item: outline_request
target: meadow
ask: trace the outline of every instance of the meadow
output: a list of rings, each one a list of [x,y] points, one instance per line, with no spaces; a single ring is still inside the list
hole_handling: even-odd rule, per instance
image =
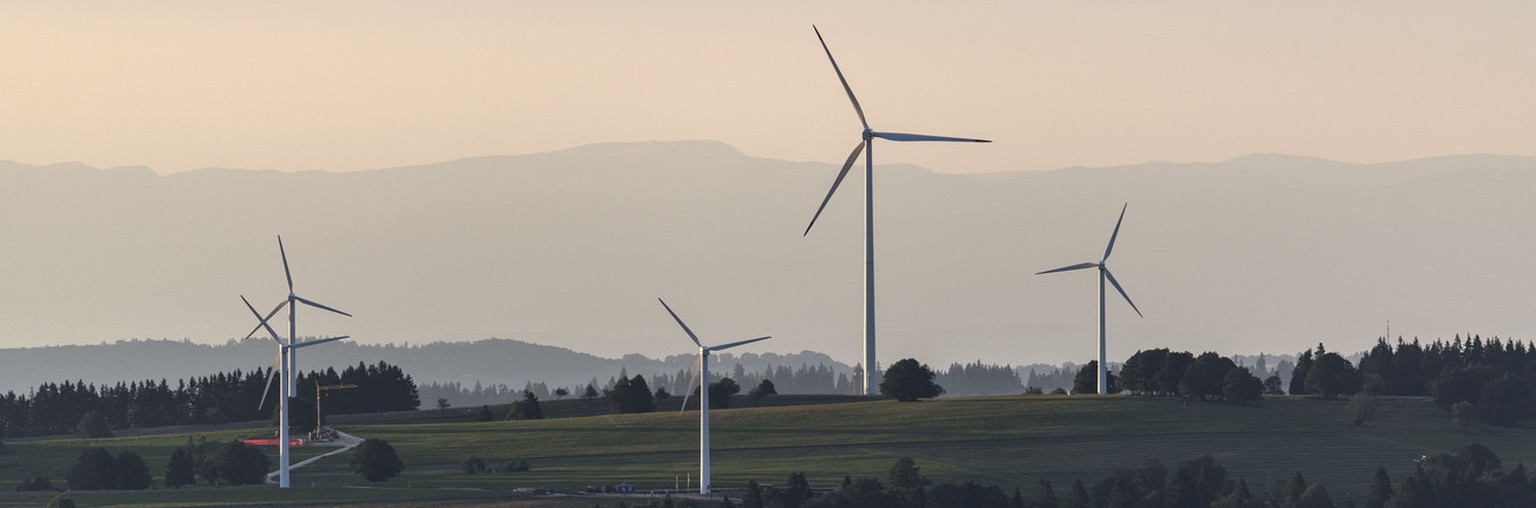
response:
[[[1536,462],[1536,429],[1483,427],[1459,430],[1425,398],[1380,398],[1375,416],[1359,428],[1349,423],[1344,402],[1300,397],[1269,398],[1257,408],[1169,399],[1111,396],[1006,396],[937,399],[910,404],[886,400],[804,405],[781,405],[712,411],[714,482],[717,489],[743,486],[749,480],[783,484],[791,472],[804,472],[814,487],[833,487],[846,475],[880,477],[897,458],[909,455],[933,481],[968,480],[1031,492],[1038,478],[1049,478],[1061,491],[1076,478],[1090,484],[1118,469],[1137,468],[1145,459],[1158,458],[1171,470],[1181,461],[1210,453],[1233,477],[1246,479],[1255,494],[1263,492],[1271,478],[1287,478],[1296,471],[1327,486],[1337,500],[1362,497],[1374,468],[1384,465],[1396,481],[1410,472],[1419,456],[1483,442],[1508,462]],[[634,484],[641,490],[670,488],[697,472],[697,413],[669,411],[629,415],[600,415],[525,421],[466,422],[463,413],[448,410],[434,420],[424,413],[411,420],[338,423],[338,428],[360,437],[386,439],[396,447],[407,469],[393,480],[372,485],[351,473],[345,456],[327,459],[293,472],[294,489],[286,493],[270,487],[206,488],[126,493],[78,493],[75,498],[88,506],[255,502],[417,500],[504,497],[515,487],[541,487],[568,492],[590,485]],[[186,443],[188,434],[171,434],[95,440],[41,439],[9,443],[0,457],[0,485],[11,485],[35,474],[51,471],[56,484],[84,445],[139,452],[159,476],[171,448]],[[531,471],[465,474],[459,465],[471,455],[498,469],[515,460],[528,460]],[[592,506],[593,500],[529,500],[527,506]],[[0,493],[0,505],[36,503],[35,494]],[[242,432],[226,431],[208,439],[227,439]],[[326,451],[305,449],[296,458]]]

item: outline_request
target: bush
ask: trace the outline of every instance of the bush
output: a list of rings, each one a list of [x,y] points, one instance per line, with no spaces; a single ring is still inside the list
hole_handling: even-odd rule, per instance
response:
[[[96,447],[83,450],[68,474],[67,481],[70,488],[74,490],[105,490],[114,488],[117,484],[116,469],[116,460],[104,448]]]
[[[777,395],[776,387],[770,379],[763,379],[758,386],[749,391],[749,396],[755,403],[764,397],[771,395]]]
[[[100,414],[94,411],[91,411],[82,416],[77,424],[76,431],[77,437],[84,438],[112,438],[113,434],[107,420]]]
[[[525,472],[530,470],[530,466],[527,460],[510,460],[502,471],[509,472]]]
[[[46,508],[75,508],[76,505],[67,493],[63,494],[60,494],[54,497],[47,503]]]
[[[1044,393],[1040,387],[1031,386],[1027,386],[1024,393],[1027,395],[1040,395]]]
[[[30,480],[22,480],[16,488],[16,492],[39,491],[45,491],[54,490],[49,477],[39,475]]]
[[[464,473],[469,474],[483,473],[488,469],[484,461],[480,458],[476,456],[470,456],[461,462],[461,469]]]
[[[117,480],[116,488],[126,490],[143,490],[148,488],[154,483],[148,466],[139,455],[130,451],[123,451],[116,458]]]
[[[235,441],[219,446],[204,463],[204,473],[211,483],[220,480],[232,485],[258,484],[263,483],[266,474],[271,468],[271,463],[267,456],[257,448],[239,441]]]
[[[1368,420],[1374,412],[1374,397],[1364,393],[1358,393],[1351,397],[1347,406],[1347,410],[1352,423],[1356,426],[1360,426]]]
[[[393,447],[386,441],[378,439],[366,439],[353,450],[351,466],[354,472],[373,482],[386,480],[399,474],[404,468]]]

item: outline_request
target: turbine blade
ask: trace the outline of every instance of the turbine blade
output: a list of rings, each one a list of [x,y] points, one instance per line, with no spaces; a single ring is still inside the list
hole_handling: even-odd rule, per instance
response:
[[[864,129],[869,131],[869,125],[860,105],[845,78],[818,29],[813,24],[813,28],[836,73],[858,116]]]
[[[1061,272],[1077,270],[1095,267],[1099,266],[1100,263],[1086,262],[1077,264],[1039,272],[1035,273],[1038,275]]]
[[[245,297],[241,295],[242,300],[248,308],[259,321],[259,324],[246,337],[247,340],[263,327],[270,333],[274,341],[275,341],[281,346],[282,342],[276,332],[272,329],[268,323],[268,319],[278,311],[286,302],[280,304],[267,317],[262,317]]]
[[[806,236],[832,197],[836,190],[858,158],[865,146],[866,142],[862,140],[853,150],[838,174],[833,184],[806,229],[802,236]]]
[[[746,340],[708,347],[709,350],[714,351],[722,350],[747,344],[764,340],[771,338],[771,335],[762,337]]]
[[[694,387],[698,381],[700,371],[703,358],[703,354],[697,357],[691,372],[690,380],[684,389],[685,397],[682,402],[679,412],[681,413],[685,411],[687,402],[690,397]],[[705,396],[701,387],[701,397]]]
[[[1131,299],[1114,277],[1110,271],[1106,268],[1104,274],[1119,293],[1132,307],[1135,310],[1139,317],[1144,317]]]
[[[945,142],[961,142],[990,143],[991,140],[982,139],[953,137],[929,135],[904,133],[884,132],[871,132],[872,136],[893,141],[902,142],[930,141]]]
[[[261,399],[258,405],[257,411],[260,411],[264,407],[264,403],[267,396],[271,389],[276,371],[275,368],[280,364],[282,359],[281,350],[274,360],[274,364],[268,367],[268,371],[267,380],[264,386]]]
[[[702,348],[704,347],[697,337],[672,309],[660,298],[658,299],[667,311],[682,328],[697,346]]]
[[[335,309],[313,301],[300,297],[295,296],[294,299],[307,305],[329,311],[349,317],[353,317],[351,314]]]
[[[1125,212],[1128,207],[1128,202],[1123,207],[1123,208],[1112,234],[1112,236],[1109,242],[1101,262],[1107,261],[1107,259],[1110,255],[1114,246]]]
[[[288,286],[290,293],[293,293],[293,283],[289,266],[286,256],[285,250],[283,246],[282,240],[280,235],[278,235],[278,239],[280,247],[280,254],[281,254]]]
[[[344,339],[350,338],[350,336],[341,336],[329,338],[312,340],[293,345],[292,348],[301,348]]]

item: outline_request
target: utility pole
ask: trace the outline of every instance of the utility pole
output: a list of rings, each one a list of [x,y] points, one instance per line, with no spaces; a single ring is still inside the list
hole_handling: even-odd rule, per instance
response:
[[[317,383],[315,400],[316,404],[316,421],[315,434],[321,432],[322,425],[321,420],[321,405],[322,393],[326,391],[353,389],[358,387],[352,384],[330,385],[320,385]]]

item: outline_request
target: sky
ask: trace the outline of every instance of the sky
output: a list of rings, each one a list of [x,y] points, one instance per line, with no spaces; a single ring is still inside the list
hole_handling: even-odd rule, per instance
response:
[[[1461,153],[1536,154],[1536,30],[1536,3],[1498,0],[1478,2],[1361,1],[977,2],[671,2],[661,5],[624,2],[166,2],[149,5],[56,2],[9,4],[0,10],[0,159],[36,164],[77,161],[100,167],[144,165],[164,174],[206,167],[346,171],[436,162],[480,155],[538,153],[598,142],[697,139],[721,140],[757,157],[838,163],[858,141],[858,123],[810,27],[818,24],[877,130],[992,138],[994,145],[884,144],[881,163],[913,163],[945,174],[1166,162],[1219,161],[1253,153],[1290,153],[1365,164]]]

